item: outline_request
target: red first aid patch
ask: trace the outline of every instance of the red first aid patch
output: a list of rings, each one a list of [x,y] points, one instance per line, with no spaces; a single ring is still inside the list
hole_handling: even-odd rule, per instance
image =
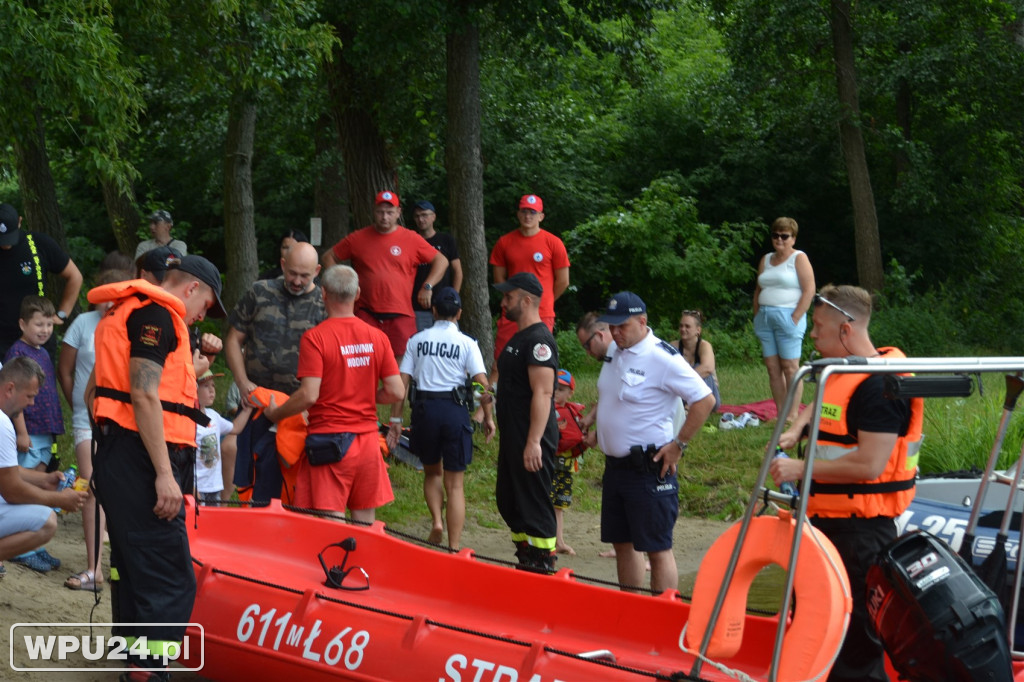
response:
[[[160,327],[156,325],[143,325],[140,332],[139,342],[145,345],[152,346],[154,347],[159,345],[162,331]]]

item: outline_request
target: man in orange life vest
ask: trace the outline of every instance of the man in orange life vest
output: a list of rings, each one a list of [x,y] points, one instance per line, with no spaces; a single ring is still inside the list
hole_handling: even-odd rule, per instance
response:
[[[888,680],[884,670],[883,648],[870,623],[866,608],[865,584],[867,571],[878,552],[898,536],[894,519],[907,508],[914,496],[914,480],[921,441],[923,402],[920,398],[892,400],[883,397],[883,375],[843,374],[831,376],[825,388],[818,445],[807,512],[813,525],[824,533],[836,547],[848,572],[853,598],[853,612],[844,643],[828,680]],[[870,293],[858,287],[828,285],[815,298],[811,336],[818,351],[826,358],[849,356],[903,358],[903,353],[895,348],[876,348],[867,333],[872,309]],[[778,457],[769,470],[776,484],[803,478],[805,461]],[[780,437],[779,446],[788,451],[797,443],[812,416],[806,408]]]
[[[114,306],[96,328],[96,364],[89,388],[94,388],[93,414],[97,425],[94,481],[97,496],[106,511],[111,545],[111,600],[113,620],[118,623],[185,623],[189,619],[195,594],[195,582],[184,521],[183,491],[192,490],[196,426],[206,418],[197,407],[197,385],[188,327],[206,316],[224,317],[220,276],[215,266],[201,256],[185,256],[168,270],[159,287],[140,279],[96,287],[88,293],[90,303],[114,302]],[[131,657],[132,667],[139,668],[121,679],[161,679],[159,656],[170,643],[183,640],[184,626],[120,627],[116,633],[132,642],[145,635],[151,658]]]

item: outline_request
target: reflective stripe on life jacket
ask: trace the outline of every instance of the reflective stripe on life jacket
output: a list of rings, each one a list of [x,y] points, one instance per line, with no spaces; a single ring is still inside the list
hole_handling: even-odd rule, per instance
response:
[[[898,517],[909,505],[914,496],[915,477],[922,438],[923,412],[923,398],[911,398],[910,403],[910,420],[906,434],[898,437],[882,474],[875,480],[855,483],[827,483],[812,481],[807,512],[810,516],[838,518],[855,516],[860,518],[887,517]],[[817,458],[834,460],[847,454],[858,447],[856,435],[851,433],[847,422],[849,403],[855,391],[869,375],[863,374],[837,374],[829,377],[825,389],[817,447]],[[906,357],[898,348],[880,348],[880,354],[888,358],[899,359]]]
[[[158,391],[163,409],[164,440],[168,443],[195,446],[196,424],[209,419],[197,407],[197,384],[190,345],[188,328],[184,321],[185,307],[181,300],[159,287],[140,279],[95,287],[87,293],[88,300],[94,304],[113,302],[114,306],[101,320],[95,331],[95,377],[97,390],[94,402],[94,416],[97,421],[111,420],[123,428],[138,432],[138,428],[130,395],[131,387],[129,366],[131,343],[127,336],[127,320],[132,313],[147,305],[158,304],[171,314],[178,346],[165,358]]]

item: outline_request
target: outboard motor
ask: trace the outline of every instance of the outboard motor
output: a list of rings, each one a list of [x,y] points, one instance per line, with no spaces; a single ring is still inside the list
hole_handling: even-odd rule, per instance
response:
[[[903,679],[937,682],[942,680],[967,682],[1012,680],[1012,669],[1003,610],[998,598],[945,542],[924,531],[916,530],[899,537],[879,554],[867,577],[868,609],[871,620],[892,663]]]

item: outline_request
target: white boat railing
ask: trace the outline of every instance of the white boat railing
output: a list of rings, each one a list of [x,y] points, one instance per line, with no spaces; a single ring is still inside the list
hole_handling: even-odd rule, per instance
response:
[[[789,414],[795,400],[800,400],[795,393],[805,379],[822,387],[833,374],[914,374],[971,375],[981,373],[1024,373],[1024,357],[922,357],[894,359],[851,356],[844,358],[831,358],[814,360],[800,367],[792,380],[788,394],[779,414]],[[790,553],[779,620],[774,641],[768,680],[777,681],[786,621],[792,605],[794,576],[802,538],[817,446],[824,391],[817,390],[812,404],[805,409],[813,410],[805,450],[805,472],[794,509],[795,527]],[[699,654],[690,674],[698,676],[712,639],[713,630],[720,615],[757,507],[766,499],[792,506],[794,498],[766,489],[765,485],[770,465],[780,438],[785,429],[785,420],[778,419],[760,468],[754,488],[743,515],[736,544],[733,550],[706,629],[700,645]],[[1019,591],[1015,589],[1013,607],[1008,617],[1011,634],[1015,625]],[[1016,585],[1020,585],[1022,561],[1018,561]],[[1015,657],[1024,656],[1024,652],[1012,651]]]

